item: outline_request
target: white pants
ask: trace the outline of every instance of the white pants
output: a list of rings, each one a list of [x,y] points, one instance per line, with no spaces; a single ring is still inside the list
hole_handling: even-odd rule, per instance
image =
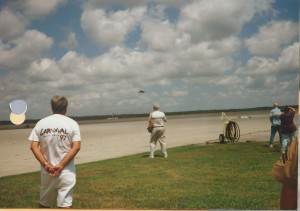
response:
[[[150,143],[150,156],[153,157],[154,155],[155,149],[157,142],[159,142],[161,147],[161,151],[163,152],[164,156],[167,156],[167,152],[165,138],[165,131],[164,127],[157,127],[155,128],[154,128],[151,134]]]
[[[63,172],[58,176],[52,177],[45,173],[41,173],[41,179],[40,200],[40,204],[47,207],[67,207],[72,206],[72,197],[73,189],[75,185],[76,181],[76,174],[72,172]]]

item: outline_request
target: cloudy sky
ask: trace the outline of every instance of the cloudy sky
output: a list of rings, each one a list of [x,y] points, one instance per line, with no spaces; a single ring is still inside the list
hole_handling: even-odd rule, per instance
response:
[[[245,108],[264,106],[271,106],[275,100],[282,104],[298,104],[299,76],[299,3],[295,0],[153,0],[92,0],[88,1],[78,0],[22,0],[6,1],[0,0],[0,120],[8,120],[10,115],[9,102],[22,98],[28,104],[27,119],[41,118],[50,114],[50,98],[56,94],[62,94],[68,97],[69,101],[68,115],[74,116],[91,115],[102,115],[136,113],[149,113],[153,103],[159,103],[164,112],[211,109]],[[145,90],[145,94],[137,93],[141,89]]]

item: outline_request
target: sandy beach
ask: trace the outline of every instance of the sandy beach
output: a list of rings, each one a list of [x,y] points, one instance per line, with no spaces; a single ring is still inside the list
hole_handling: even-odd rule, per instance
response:
[[[150,134],[146,131],[147,122],[147,118],[136,118],[124,120],[119,119],[111,120],[106,120],[91,122],[79,122],[82,138],[82,146],[80,151],[75,158],[75,163],[78,164],[114,158],[139,153],[145,153],[147,156],[149,149],[149,138]],[[170,116],[166,125],[166,140],[168,148],[192,144],[196,144],[219,143],[218,139],[219,134],[223,133],[223,121],[221,121],[221,114],[198,114],[196,115]],[[15,130],[0,130],[1,143],[0,156],[0,177],[30,172],[37,171],[41,168],[30,150],[30,141],[27,140],[32,129],[19,129]],[[250,112],[229,113],[226,115],[236,117],[235,121],[237,122],[240,128],[241,137],[239,142],[252,141],[265,141],[269,140],[270,124],[268,117],[268,111],[252,111]],[[156,154],[160,154],[160,149],[158,144]],[[249,116],[252,118],[239,118],[239,116]],[[278,144],[278,137],[276,137],[275,144]]]

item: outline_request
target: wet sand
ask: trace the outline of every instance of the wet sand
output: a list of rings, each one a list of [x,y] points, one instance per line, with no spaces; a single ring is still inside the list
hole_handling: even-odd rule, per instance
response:
[[[75,159],[75,163],[78,164],[102,160],[140,153],[144,153],[148,156],[150,134],[146,131],[147,123],[147,118],[143,117],[138,118],[90,121],[79,122],[82,138],[82,144],[81,149]],[[170,116],[166,125],[166,140],[168,148],[192,144],[207,144],[218,143],[219,134],[223,133],[223,121],[220,120],[221,114],[212,113],[214,114],[202,114]],[[1,143],[0,154],[0,177],[36,171],[38,171],[40,167],[38,163],[30,150],[30,141],[27,140],[32,129],[18,129],[16,130],[0,130]],[[239,124],[241,136],[239,142],[252,141],[268,141],[270,130],[269,111],[252,111],[250,112],[229,113],[226,115],[237,117],[235,121]],[[160,148],[158,144],[156,154],[160,154]],[[239,116],[249,116],[252,118],[237,118]],[[275,144],[278,144],[278,137],[276,137]]]

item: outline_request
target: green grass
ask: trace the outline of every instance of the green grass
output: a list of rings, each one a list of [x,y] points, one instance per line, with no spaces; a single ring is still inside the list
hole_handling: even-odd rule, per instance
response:
[[[158,150],[155,159],[147,158],[148,153],[144,153],[130,156],[85,164],[77,165],[77,183],[74,194],[74,208],[89,209],[208,209],[241,209],[254,210],[258,209],[271,210],[279,209],[280,184],[273,179],[269,174],[280,153],[278,148],[269,149],[266,142],[252,142],[248,143],[233,143],[209,145],[192,145],[168,149],[169,157],[166,159],[161,156]],[[34,208],[38,205],[39,193],[39,172],[0,178],[0,208]]]

